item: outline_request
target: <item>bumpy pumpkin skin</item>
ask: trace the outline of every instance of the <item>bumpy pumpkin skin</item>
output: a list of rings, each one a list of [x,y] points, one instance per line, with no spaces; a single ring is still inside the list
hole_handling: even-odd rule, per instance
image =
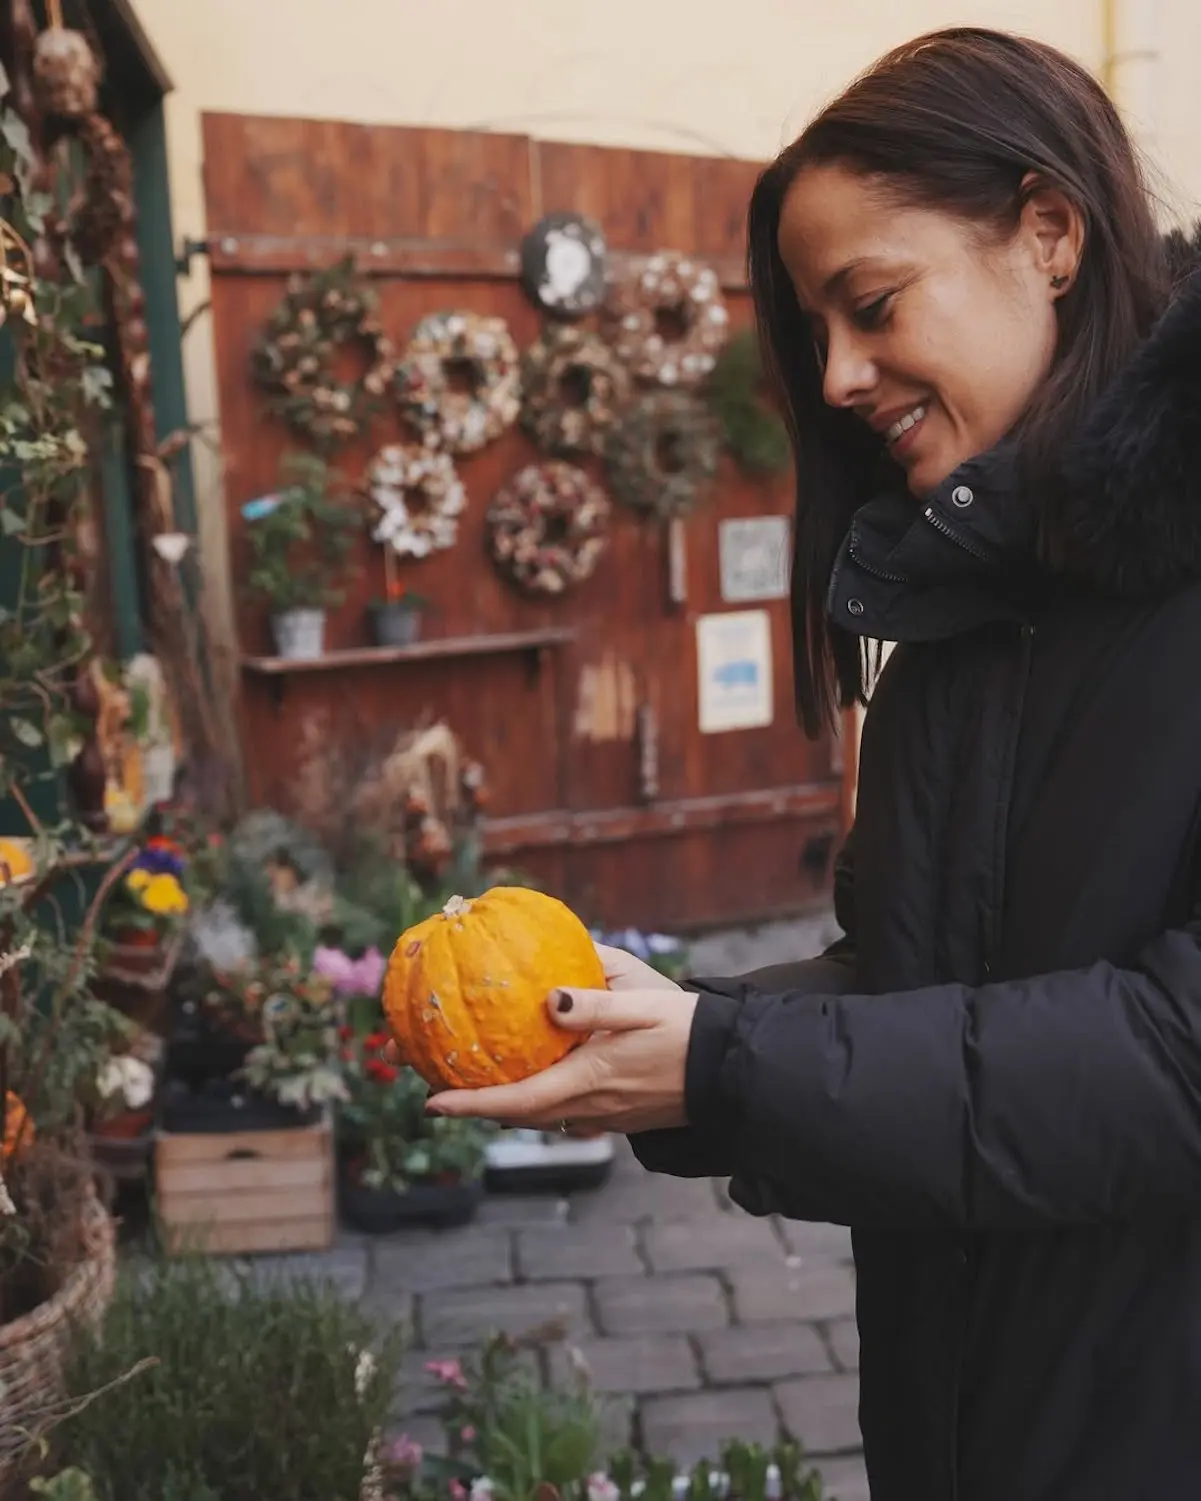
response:
[[[584,1035],[557,1028],[546,1013],[546,997],[552,987],[606,988],[603,966],[585,927],[565,904],[540,892],[514,887],[497,887],[469,901],[453,897],[443,911],[402,933],[391,954],[383,990],[385,1011],[402,1057],[433,1088],[473,1088],[518,1081],[549,1067],[582,1041]]]

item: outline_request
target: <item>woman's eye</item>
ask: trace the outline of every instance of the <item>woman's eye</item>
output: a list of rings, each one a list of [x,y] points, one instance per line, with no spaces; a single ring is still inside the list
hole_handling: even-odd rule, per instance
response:
[[[857,326],[865,330],[871,330],[879,328],[885,320],[892,301],[893,293],[886,293],[874,301],[855,310],[853,317]]]

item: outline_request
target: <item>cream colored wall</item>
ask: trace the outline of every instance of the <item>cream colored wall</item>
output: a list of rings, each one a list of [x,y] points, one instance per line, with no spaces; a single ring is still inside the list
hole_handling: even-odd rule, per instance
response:
[[[136,0],[137,10],[176,85],[168,100],[168,131],[176,237],[205,232],[199,116],[206,110],[525,132],[549,138],[764,159],[792,137],[821,103],[886,47],[941,24],[981,24],[1028,32],[1060,46],[1101,74],[1107,46],[1143,46],[1141,32],[1128,37],[1121,17],[1154,5],[1162,55],[1153,78],[1138,60],[1115,76],[1144,86],[1126,91],[1155,110],[1152,141],[1166,168],[1167,199],[1176,213],[1201,196],[1201,155],[1192,148],[1201,131],[1201,93],[1194,86],[1192,60],[1201,57],[1201,7],[1196,0],[1108,0],[1119,12],[1118,36],[1107,28],[1103,0],[823,0],[476,0],[203,0]],[[193,419],[214,419],[217,411],[210,329],[201,318],[186,343],[185,364]],[[203,507],[206,551],[215,585],[228,587],[215,570],[225,551],[220,506]],[[203,258],[180,288],[185,311],[208,296]],[[201,494],[215,495],[219,479],[201,457]]]
[[[997,25],[1042,35],[1097,68],[1103,50],[1099,0],[877,0],[600,0],[212,0],[190,5],[177,0],[135,0],[140,17],[176,85],[167,102],[173,204],[177,237],[205,232],[199,115],[207,110],[528,132],[548,138],[759,158],[773,154],[823,101],[884,48],[934,26],[955,22]],[[193,418],[216,416],[209,329],[202,321],[187,342],[186,365]],[[208,295],[203,263],[180,287],[185,310]]]

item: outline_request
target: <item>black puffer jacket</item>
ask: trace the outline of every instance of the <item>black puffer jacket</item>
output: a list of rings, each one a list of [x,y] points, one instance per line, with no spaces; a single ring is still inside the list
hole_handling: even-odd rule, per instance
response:
[[[1030,569],[1034,525],[1003,449],[964,466],[933,496],[924,517],[907,496],[877,500],[859,512],[830,586],[833,617],[868,636],[900,641],[876,689],[864,729],[857,826],[840,865],[836,908],[848,939],[784,983],[703,981],[686,1070],[689,1129],[634,1138],[644,1165],[667,1173],[731,1173],[733,1197],[749,1211],[853,1226],[861,1342],[861,1420],[874,1501],[1199,1501],[1201,1479],[1201,284],[1191,283],[1091,418],[1063,464],[1075,528],[1063,571],[1053,578]]]

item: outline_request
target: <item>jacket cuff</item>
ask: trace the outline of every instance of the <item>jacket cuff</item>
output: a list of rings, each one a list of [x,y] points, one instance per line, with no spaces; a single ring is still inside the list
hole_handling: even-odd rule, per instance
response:
[[[707,1133],[712,1131],[722,1111],[720,1092],[722,1067],[734,1038],[740,1008],[736,999],[711,992],[701,992],[692,1019],[685,1071],[685,1115],[691,1125]]]

